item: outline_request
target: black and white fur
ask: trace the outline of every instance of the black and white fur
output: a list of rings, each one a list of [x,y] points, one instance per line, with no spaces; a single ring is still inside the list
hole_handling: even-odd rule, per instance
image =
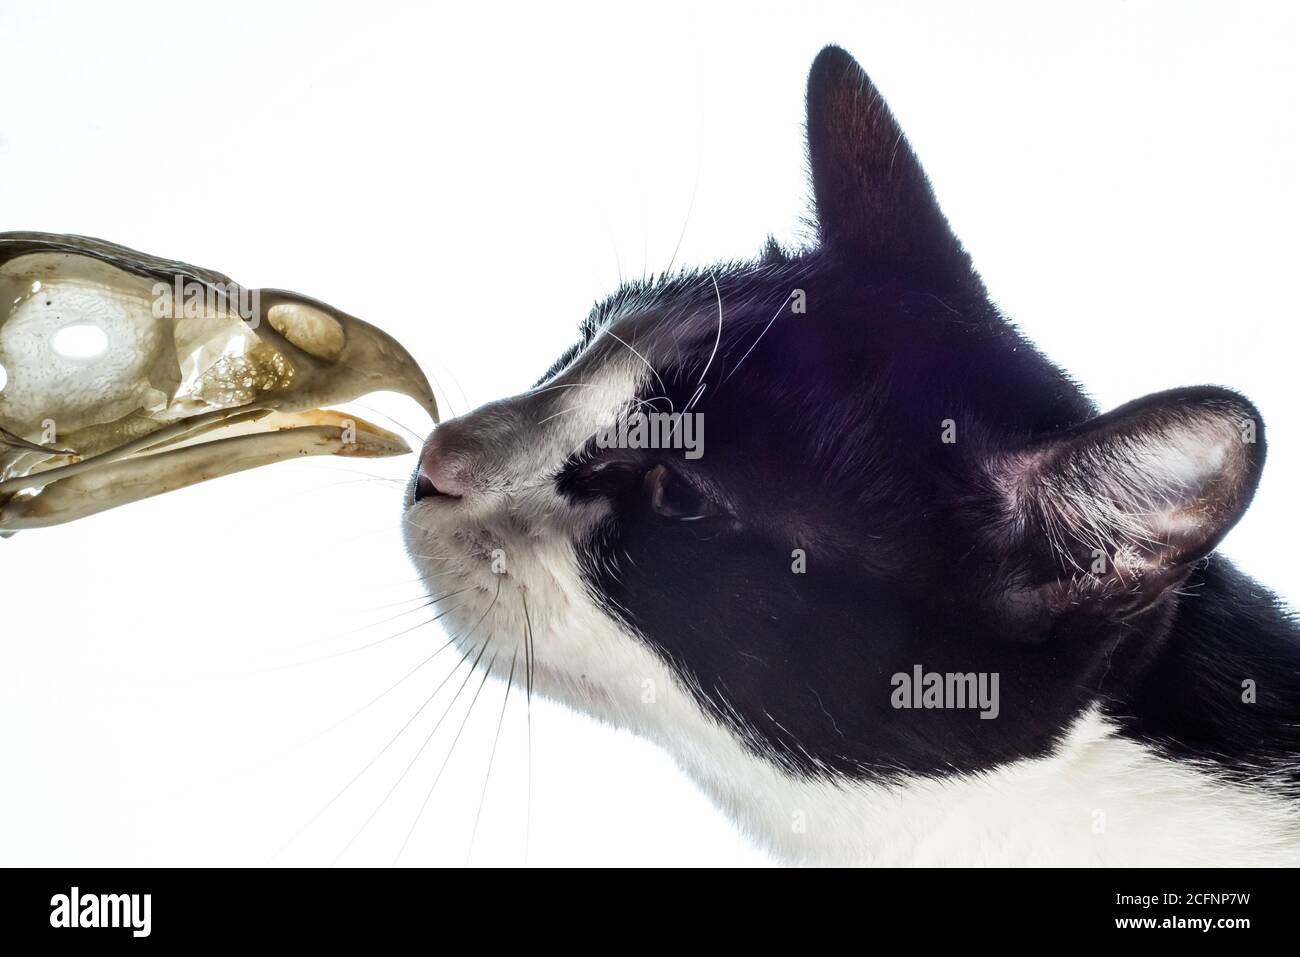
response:
[[[788,862],[904,864],[1300,864],[1300,826],[1294,794],[1300,748],[1300,639],[1274,596],[1212,552],[1250,503],[1266,454],[1262,421],[1247,399],[1218,387],[1187,388],[1145,397],[1102,415],[1069,377],[1044,357],[994,308],[885,103],[852,57],[830,46],[813,63],[808,88],[808,144],[818,243],[791,253],[771,244],[759,259],[627,286],[592,311],[577,342],[532,390],[444,423],[428,439],[406,508],[408,544],[458,643],[478,666],[661,744],[746,833]],[[970,709],[904,710],[891,706],[892,674],[925,671],[999,674],[1001,707],[993,721]],[[706,454],[691,461],[675,450],[600,449],[594,435],[635,409],[702,413]],[[806,299],[806,313],[790,309],[795,289]]]

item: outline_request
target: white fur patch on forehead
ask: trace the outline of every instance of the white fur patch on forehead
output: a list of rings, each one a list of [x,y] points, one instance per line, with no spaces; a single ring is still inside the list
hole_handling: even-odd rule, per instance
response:
[[[505,402],[518,403],[528,410],[522,419],[530,424],[528,434],[515,436],[504,450],[503,469],[512,475],[511,485],[520,492],[513,506],[517,517],[543,512],[551,522],[566,528],[573,542],[590,528],[604,509],[591,504],[579,509],[559,495],[553,481],[568,461],[588,447],[593,437],[613,426],[624,411],[635,401],[650,373],[633,358],[589,349],[573,363],[535,389]]]
[[[609,426],[628,405],[634,402],[651,373],[634,354],[620,355],[608,349],[593,348],[594,342],[565,369],[530,392],[513,400],[536,404],[541,417],[534,417],[540,434],[537,438],[561,461],[580,449],[601,429]]]

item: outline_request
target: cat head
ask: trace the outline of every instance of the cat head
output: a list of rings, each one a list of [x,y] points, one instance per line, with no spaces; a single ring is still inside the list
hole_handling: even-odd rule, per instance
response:
[[[849,54],[830,46],[813,63],[807,95],[807,142],[818,236],[809,248],[788,252],[771,243],[758,258],[627,285],[592,310],[579,338],[532,389],[443,423],[428,438],[405,505],[407,544],[467,661],[663,742],[718,795],[777,780],[864,779],[955,773],[1044,753],[1091,702],[1117,646],[1156,642],[1183,581],[1242,515],[1258,482],[1266,447],[1257,410],[1232,391],[1202,386],[1145,397],[1104,415],[998,313],[938,206],[926,176],[879,93]],[[912,708],[893,679],[920,672],[997,675],[997,708]]]

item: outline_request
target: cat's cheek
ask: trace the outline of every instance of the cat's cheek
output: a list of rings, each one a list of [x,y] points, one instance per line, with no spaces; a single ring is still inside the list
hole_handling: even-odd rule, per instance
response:
[[[422,502],[408,506],[402,519],[407,550],[422,579],[440,628],[457,652],[485,665],[493,659],[522,662],[515,670],[517,683],[525,681],[528,667],[534,692],[626,728],[642,725],[635,712],[646,676],[656,665],[637,661],[637,641],[603,610],[581,577],[577,542],[586,539],[603,511],[595,505],[574,506],[540,490],[511,500],[508,508],[473,510],[464,503]]]

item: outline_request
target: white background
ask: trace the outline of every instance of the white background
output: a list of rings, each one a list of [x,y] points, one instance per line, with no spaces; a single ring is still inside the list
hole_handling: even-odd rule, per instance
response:
[[[997,301],[1107,407],[1164,387],[1211,382],[1239,388],[1260,405],[1269,429],[1270,461],[1258,499],[1225,550],[1284,596],[1300,591],[1292,560],[1300,433],[1293,395],[1300,168],[1300,18],[1280,4],[602,4],[550,12],[541,5],[2,2],[0,13],[0,228],[86,233],[227,272],[243,285],[294,288],[380,324],[404,341],[439,384],[451,413],[527,387],[561,350],[592,303],[625,277],[665,268],[684,228],[679,263],[751,256],[769,233],[796,242],[807,197],[801,128],[804,73],[820,45],[834,41],[854,52],[887,95]],[[399,487],[410,458],[376,463],[297,462],[235,477],[61,528],[0,540],[0,864],[327,863],[351,863],[390,864],[418,818],[401,864],[466,861],[504,690],[487,685],[422,815],[420,810],[462,718],[457,709],[413,764],[446,694],[383,750],[451,665],[439,659],[342,724],[426,657],[440,639],[433,625],[346,654],[425,620],[400,602],[420,595],[398,541]],[[765,861],[651,746],[540,702],[532,707],[531,798],[523,701],[510,698],[472,852],[478,863],[749,864]],[[428,425],[411,402],[368,401],[421,433]],[[374,763],[317,819],[312,816],[374,758]]]

